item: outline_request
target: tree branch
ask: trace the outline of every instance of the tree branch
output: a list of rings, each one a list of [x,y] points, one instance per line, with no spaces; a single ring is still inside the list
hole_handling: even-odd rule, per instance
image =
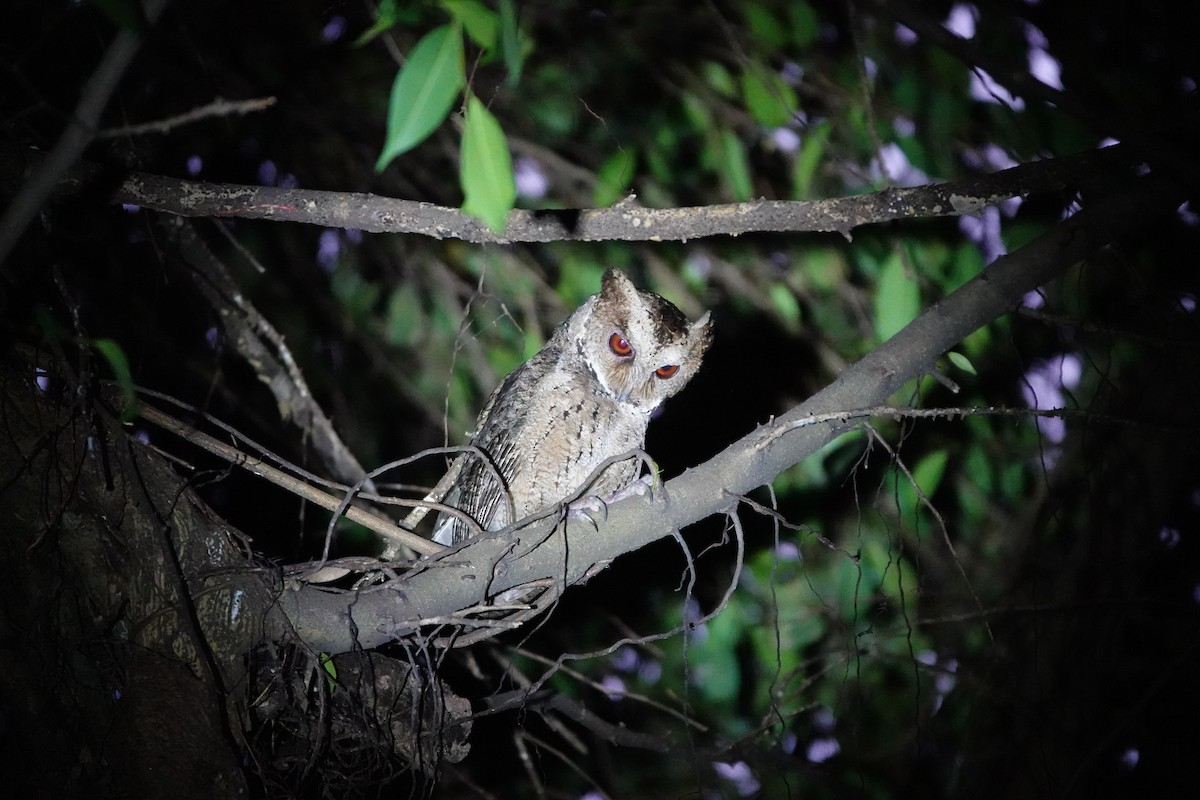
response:
[[[257,310],[250,301],[238,288],[224,265],[212,252],[190,222],[176,218],[161,218],[169,235],[173,237],[183,259],[191,268],[187,273],[224,328],[226,338],[272,393],[282,419],[294,423],[303,433],[317,455],[333,476],[343,481],[353,483],[363,479],[366,472],[340,437],[331,420],[314,398],[284,338]],[[373,490],[373,484],[368,483],[367,488]]]
[[[835,419],[816,425],[800,424],[810,416],[884,404],[904,383],[929,371],[935,359],[976,329],[1018,306],[1025,293],[1049,282],[1113,238],[1144,225],[1180,203],[1182,192],[1148,177],[1076,214],[1023,248],[993,263],[987,270],[927,310],[902,331],[843,372],[835,382],[794,409],[747,435],[707,462],[670,481],[653,497],[631,498],[613,505],[596,528],[571,520],[545,519],[516,530],[477,538],[424,563],[398,581],[364,594],[335,594],[304,588],[283,594],[279,601],[302,638],[316,649],[338,653],[355,645],[345,618],[354,618],[361,647],[371,648],[419,629],[423,619],[450,617],[455,611],[484,603],[503,591],[549,578],[567,586],[585,579],[592,569],[737,503],[733,499],[773,480],[779,473],[809,456],[853,424]]]
[[[176,128],[215,117],[238,116],[263,110],[276,104],[277,100],[273,95],[249,100],[231,101],[219,97],[206,105],[195,108],[183,113],[159,120],[104,129],[95,134],[97,139],[105,139],[153,134],[165,134]]]
[[[455,208],[366,194],[199,182],[143,173],[130,173],[109,196],[110,202],[130,204],[183,216],[247,218],[294,222],[380,233],[404,233],[485,243],[542,242],[565,240],[684,241],[715,235],[737,235],[756,232],[837,232],[847,235],[857,226],[908,218],[968,215],[1009,197],[1061,190],[1096,177],[1101,171],[1128,167],[1133,161],[1122,147],[1111,147],[1061,158],[1034,162],[975,178],[913,188],[892,188],[874,193],[815,201],[759,201],[699,207],[648,209],[628,200],[606,209],[511,211],[503,236]],[[98,166],[77,169],[62,185],[63,192],[80,191],[104,176]],[[0,172],[13,173],[12,164],[0,166]]]

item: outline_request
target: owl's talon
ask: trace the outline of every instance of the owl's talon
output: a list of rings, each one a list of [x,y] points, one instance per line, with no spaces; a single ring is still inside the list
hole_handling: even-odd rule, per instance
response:
[[[606,521],[608,513],[606,501],[594,495],[589,495],[571,502],[567,508],[567,515],[591,523],[592,527],[598,530],[598,523],[594,515],[599,515],[602,521]]]
[[[607,504],[615,503],[633,496],[644,496],[648,495],[652,497],[659,484],[656,469],[649,474],[643,475],[626,486],[610,494],[604,501]]]

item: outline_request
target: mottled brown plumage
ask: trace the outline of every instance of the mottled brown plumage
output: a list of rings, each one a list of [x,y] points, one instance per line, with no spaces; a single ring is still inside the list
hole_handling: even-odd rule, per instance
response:
[[[466,512],[486,531],[494,531],[562,501],[577,492],[595,469],[607,459],[642,447],[652,410],[683,388],[696,372],[712,337],[709,313],[692,325],[674,305],[654,293],[639,291],[620,271],[610,270],[603,276],[601,292],[589,298],[560,326],[539,353],[511,373],[493,393],[480,416],[471,444],[488,455],[503,481],[502,486],[479,457],[469,452],[460,457],[457,476],[443,501]],[[637,460],[632,458],[610,465],[585,493],[603,497],[631,483],[637,476]],[[443,514],[438,521],[433,539],[444,544],[457,544],[470,536],[470,528],[460,520]]]

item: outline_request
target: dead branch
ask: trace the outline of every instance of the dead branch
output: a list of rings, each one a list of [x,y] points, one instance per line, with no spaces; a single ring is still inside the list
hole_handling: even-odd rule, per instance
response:
[[[625,241],[686,241],[710,236],[770,232],[837,232],[847,236],[857,226],[908,218],[969,215],[1007,198],[1065,189],[1109,169],[1128,167],[1130,156],[1121,146],[1115,146],[1071,156],[1030,163],[980,177],[913,188],[891,188],[868,194],[814,201],[757,201],[699,207],[653,209],[640,206],[631,198],[610,208],[554,211],[511,211],[504,235],[498,235],[458,209],[367,194],[200,182],[138,172],[129,173],[109,197],[110,202],[136,205],[181,216],[267,219],[383,233],[405,233],[483,243],[620,240]],[[98,166],[81,164],[59,187],[66,194],[83,190],[104,173]],[[11,157],[6,164],[0,158],[0,179],[10,181],[26,166]],[[40,156],[27,152],[22,158],[35,163]]]

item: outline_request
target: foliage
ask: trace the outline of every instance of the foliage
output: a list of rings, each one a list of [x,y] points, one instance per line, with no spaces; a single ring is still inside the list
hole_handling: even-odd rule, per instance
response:
[[[375,169],[381,170],[402,154],[424,141],[445,119],[455,99],[467,82],[463,51],[463,31],[480,49],[479,58],[486,61],[500,55],[514,82],[521,70],[521,45],[512,2],[503,3],[499,13],[490,10],[477,0],[444,0],[441,4],[455,22],[438,26],[421,38],[396,76],[389,103],[387,138]],[[515,200],[512,166],[503,132],[493,116],[472,94],[467,98],[462,143],[460,182],[465,199],[462,210],[476,216],[497,232],[503,232],[505,217]],[[377,24],[358,41],[364,44],[401,21],[401,11],[394,2],[381,5]]]
[[[404,66],[397,74],[389,104],[388,132],[385,145],[376,167],[381,170],[395,158],[425,140],[444,120],[465,81],[461,31],[450,25],[442,25],[425,35],[412,50]]]

